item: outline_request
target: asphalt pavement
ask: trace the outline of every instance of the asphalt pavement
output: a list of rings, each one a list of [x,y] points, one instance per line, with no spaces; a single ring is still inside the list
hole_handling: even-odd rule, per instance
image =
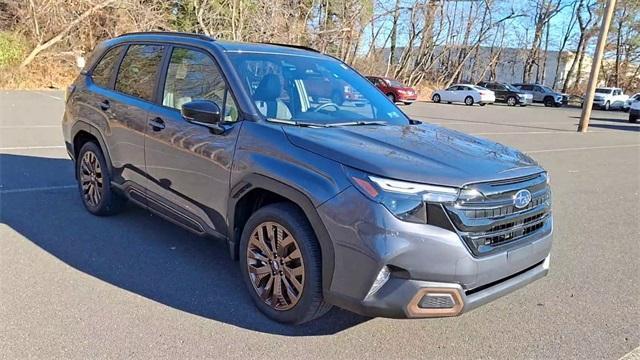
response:
[[[79,358],[345,359],[474,358],[519,359],[618,359],[640,346],[640,124],[627,123],[627,113],[594,111],[589,134],[576,133],[580,109],[529,106],[524,108],[492,105],[486,107],[423,103],[402,107],[414,118],[495,140],[527,152],[550,171],[554,205],[555,235],[549,276],[492,303],[456,318],[412,320],[368,319],[336,308],[323,318],[301,326],[283,326],[271,321],[256,311],[240,279],[238,264],[229,259],[224,243],[197,237],[132,205],[115,217],[93,217],[82,208],[74,181],[72,164],[66,154],[60,126],[64,94],[58,91],[0,92],[0,358]]]

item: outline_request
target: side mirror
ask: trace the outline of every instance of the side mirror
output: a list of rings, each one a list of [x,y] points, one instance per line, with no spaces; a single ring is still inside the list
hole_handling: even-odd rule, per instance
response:
[[[221,110],[217,104],[208,100],[195,100],[182,105],[181,112],[184,119],[194,124],[205,126],[211,129],[213,133],[220,134],[224,132],[224,128],[220,125],[221,117]]]

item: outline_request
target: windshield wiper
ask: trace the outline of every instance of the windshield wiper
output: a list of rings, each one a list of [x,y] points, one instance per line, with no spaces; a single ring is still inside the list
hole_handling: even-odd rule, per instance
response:
[[[386,122],[382,121],[352,121],[354,122],[349,122],[337,123],[327,124],[328,127],[351,126],[356,126],[375,125],[386,126],[387,124]]]
[[[308,122],[293,120],[286,120],[270,118],[266,119],[271,122],[291,125],[305,127],[317,127],[326,128],[330,127],[351,126],[377,125],[385,126],[387,122],[381,121],[359,121],[336,123],[330,123],[326,124],[320,123]]]

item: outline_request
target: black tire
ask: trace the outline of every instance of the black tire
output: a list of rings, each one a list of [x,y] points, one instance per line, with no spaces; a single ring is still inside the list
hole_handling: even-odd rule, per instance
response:
[[[441,99],[440,95],[438,94],[434,94],[432,97],[432,101],[435,103],[440,103]]]
[[[479,103],[479,107],[480,106],[482,107],[486,105],[486,103]]]
[[[99,216],[106,216],[113,215],[121,211],[126,202],[125,198],[111,187],[111,175],[104,156],[99,146],[93,142],[87,142],[81,147],[76,160],[76,175],[78,182],[78,187],[83,204],[88,211],[94,215]],[[89,173],[83,167],[83,158],[95,156],[100,170],[100,176],[94,176],[96,179],[100,178],[101,186],[97,186],[98,180],[96,180],[94,187],[99,194],[99,201],[93,201],[83,185],[83,179]]]
[[[553,98],[552,97],[548,97],[543,100],[543,102],[545,107],[553,107],[555,104],[555,102]]]
[[[412,104],[412,102],[403,102],[403,104],[407,106]]]
[[[464,100],[465,105],[470,106],[472,106],[474,104],[474,100],[472,96],[467,96]]]
[[[506,102],[508,106],[516,106],[518,103],[518,99],[514,96],[509,96],[508,98],[507,96]]]
[[[315,234],[303,212],[293,204],[287,203],[276,203],[261,208],[251,215],[243,230],[240,245],[240,264],[243,280],[256,307],[269,318],[282,323],[301,324],[320,317],[330,310],[332,306],[324,301],[322,287],[322,265],[320,248]],[[273,222],[282,226],[293,236],[302,256],[304,265],[302,291],[299,299],[293,307],[287,310],[277,310],[268,304],[259,297],[250,277],[248,267],[247,252],[251,234],[264,222]]]
[[[396,103],[396,98],[394,94],[393,93],[390,93],[386,94],[387,97],[391,102]]]
[[[629,120],[627,120],[631,123],[637,123],[638,119],[638,117],[636,116],[629,116]]]

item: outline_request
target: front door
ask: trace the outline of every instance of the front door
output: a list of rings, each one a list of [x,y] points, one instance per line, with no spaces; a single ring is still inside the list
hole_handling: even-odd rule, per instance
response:
[[[226,223],[225,219],[233,154],[241,123],[237,123],[238,117],[237,107],[227,86],[213,58],[203,50],[179,47],[170,48],[170,58],[163,71],[162,82],[159,86],[159,101],[149,111],[145,145],[146,168],[149,178],[148,192],[149,206],[178,222],[197,231],[209,232],[213,230],[226,236]],[[223,134],[215,134],[207,127],[187,122],[181,115],[180,110],[182,105],[194,100],[209,100],[215,102],[221,109],[227,129]]]

